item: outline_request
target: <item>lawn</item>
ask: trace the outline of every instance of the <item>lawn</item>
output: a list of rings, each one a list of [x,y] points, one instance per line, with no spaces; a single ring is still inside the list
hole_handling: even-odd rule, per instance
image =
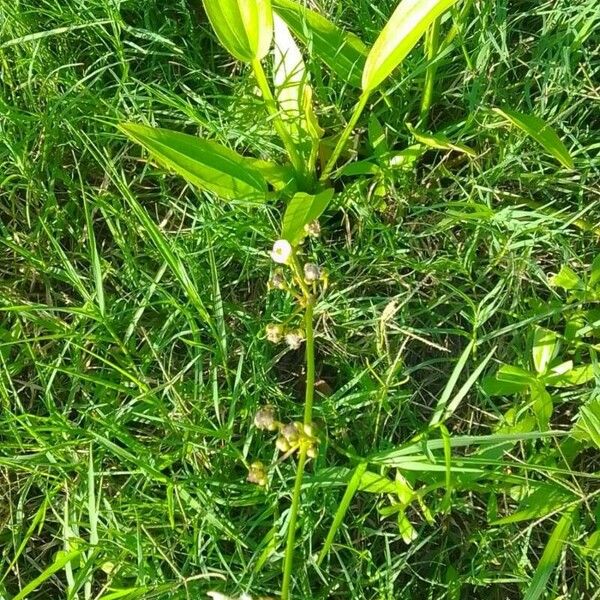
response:
[[[271,248],[285,233],[286,196],[225,198],[179,177],[117,127],[125,122],[165,128],[212,140],[245,156],[285,163],[285,153],[250,66],[231,57],[216,37],[200,0],[0,0],[0,600],[280,598],[287,568],[292,599],[487,600],[600,599],[600,9],[597,0],[460,0],[439,21],[441,45],[430,55],[432,29],[367,101],[332,175],[331,198],[319,219],[321,233],[298,246],[297,260],[318,265],[320,281],[297,295],[278,289]],[[318,149],[321,172],[361,94],[351,79],[331,72],[310,40],[301,47],[312,84],[316,117],[325,132]],[[371,47],[397,5],[397,0],[311,0],[305,4]],[[296,449],[254,417],[267,407],[281,423],[310,422],[311,448]],[[510,115],[526,115],[560,138],[565,153],[527,133]],[[272,344],[273,325],[291,322],[303,340]],[[313,338],[299,317],[308,304],[314,323],[314,373],[304,354]],[[306,422],[305,381],[315,375],[313,413]],[[421,108],[430,77],[431,107]]]

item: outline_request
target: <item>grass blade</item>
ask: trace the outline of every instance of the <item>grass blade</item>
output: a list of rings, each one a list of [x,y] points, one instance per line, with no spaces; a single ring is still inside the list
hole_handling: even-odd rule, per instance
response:
[[[67,553],[63,552],[58,553],[55,561],[48,567],[37,577],[24,587],[21,590],[12,600],[23,600],[28,597],[31,592],[38,588],[41,584],[76,558],[81,554],[81,550],[74,550]]]
[[[545,590],[549,579],[557,563],[566,540],[573,521],[573,511],[571,510],[562,516],[552,533],[536,569],[528,589],[524,596],[524,600],[537,600],[541,597]]]
[[[328,553],[333,543],[336,534],[343,521],[350,504],[359,487],[363,475],[367,467],[367,463],[362,462],[357,466],[348,483],[346,490],[338,507],[332,524],[329,530],[325,541],[318,558],[317,563],[319,566]]]

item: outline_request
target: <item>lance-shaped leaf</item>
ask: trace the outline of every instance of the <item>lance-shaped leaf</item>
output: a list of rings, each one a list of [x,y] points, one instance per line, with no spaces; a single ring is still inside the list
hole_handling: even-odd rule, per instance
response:
[[[551,155],[559,161],[562,165],[568,169],[574,169],[574,164],[572,159],[568,150],[554,129],[537,116],[522,113],[503,107],[502,109],[498,108],[492,109],[498,114],[505,118],[513,125],[530,136],[537,142]]]
[[[300,40],[311,47],[317,57],[321,60],[334,72],[340,77],[355,87],[360,87],[361,75],[367,53],[367,47],[356,35],[342,30],[324,16],[307,8],[293,0],[273,0],[273,5],[276,11]]]
[[[364,91],[371,92],[381,84],[396,68],[414,47],[430,25],[443,13],[451,7],[457,0],[402,0],[387,23],[374,44],[367,58],[362,77],[362,87]]]
[[[440,133],[432,134],[415,129],[409,122],[406,125],[408,129],[417,141],[426,146],[433,148],[445,150],[452,150],[464,153],[472,157],[476,156],[476,152],[468,146],[451,140],[445,135]]]
[[[174,131],[130,123],[118,126],[129,138],[143,146],[159,164],[175,172],[197,187],[210,191],[223,198],[262,201],[266,200],[267,186],[265,179],[259,170],[247,159],[230,149],[215,142],[204,140],[194,136]]]
[[[210,22],[221,44],[236,58],[245,62],[262,59],[269,52],[273,34],[273,18],[271,0],[202,0]]]
[[[313,109],[312,96],[312,89],[308,81],[308,75],[302,55],[285,22],[275,13],[274,22],[273,75],[275,94],[280,110],[281,117],[295,144],[305,160],[309,161],[311,156],[315,155],[318,143],[323,134]]]
[[[333,197],[334,193],[334,189],[327,189],[316,195],[312,195],[302,192],[297,193],[290,201],[283,217],[282,230],[282,237],[288,241],[293,245],[297,245],[305,235],[304,227],[314,220],[318,219],[327,207]]]

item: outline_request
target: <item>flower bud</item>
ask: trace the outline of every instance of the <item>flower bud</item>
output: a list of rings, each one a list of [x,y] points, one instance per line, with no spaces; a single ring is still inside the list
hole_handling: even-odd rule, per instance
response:
[[[318,450],[315,444],[311,445],[307,448],[306,453],[307,457],[314,459],[318,456]]]
[[[300,423],[293,422],[285,425],[281,430],[281,434],[284,439],[291,445],[295,444],[299,441],[300,437],[300,431],[299,427]]]
[[[268,405],[259,409],[256,413],[254,419],[254,424],[257,428],[262,430],[273,431],[277,429],[277,422],[275,416],[275,411],[273,406]]]
[[[247,63],[264,58],[269,51],[273,36],[273,14],[270,0],[202,0],[209,20],[220,42],[234,57]]]
[[[289,264],[292,254],[293,250],[291,245],[288,241],[284,239],[280,239],[275,242],[272,249],[271,253],[271,257],[274,262],[281,264]]]
[[[258,485],[263,487],[266,486],[268,481],[266,468],[262,462],[256,461],[250,465],[249,472],[248,471],[247,481]]]
[[[290,445],[288,441],[285,437],[279,436],[276,441],[276,446],[280,451],[284,453],[289,451],[290,449]]]
[[[320,269],[316,264],[312,263],[306,263],[304,266],[304,278],[307,283],[312,283],[318,281],[320,278]]]
[[[299,349],[304,339],[304,333],[300,330],[294,330],[289,332],[285,336],[285,340],[290,349],[294,350]]]
[[[269,341],[276,344],[283,340],[285,331],[283,326],[279,324],[272,324],[274,323],[266,325],[266,336]]]

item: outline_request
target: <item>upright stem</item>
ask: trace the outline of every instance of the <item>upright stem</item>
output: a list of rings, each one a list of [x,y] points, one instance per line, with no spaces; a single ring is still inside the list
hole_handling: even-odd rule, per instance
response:
[[[277,104],[269,86],[261,61],[256,59],[252,61],[252,68],[267,109],[273,121],[276,130],[285,147],[295,171],[301,178],[305,178],[305,166],[289,133],[285,126],[277,108]]]
[[[426,126],[428,120],[430,107],[432,102],[435,78],[437,67],[435,60],[439,49],[440,41],[440,18],[436,18],[427,34],[426,43],[426,48],[427,58],[429,62],[426,72],[424,88],[420,112],[420,122],[421,126]]]
[[[289,600],[296,536],[297,522],[300,503],[302,483],[308,448],[306,444],[301,443],[299,450],[297,469],[291,505],[285,553],[281,599]],[[314,298],[309,293],[306,297],[307,304],[305,314],[305,325],[306,347],[305,353],[306,367],[306,385],[305,394],[304,425],[312,425],[312,411],[314,395],[315,368],[314,351],[314,328],[313,324],[314,308]]]
[[[320,181],[326,181],[329,177],[348,141],[352,132],[358,121],[368,101],[370,95],[370,91],[364,91],[361,96],[348,123],[342,133],[334,149],[332,154],[323,171],[320,178]]]

